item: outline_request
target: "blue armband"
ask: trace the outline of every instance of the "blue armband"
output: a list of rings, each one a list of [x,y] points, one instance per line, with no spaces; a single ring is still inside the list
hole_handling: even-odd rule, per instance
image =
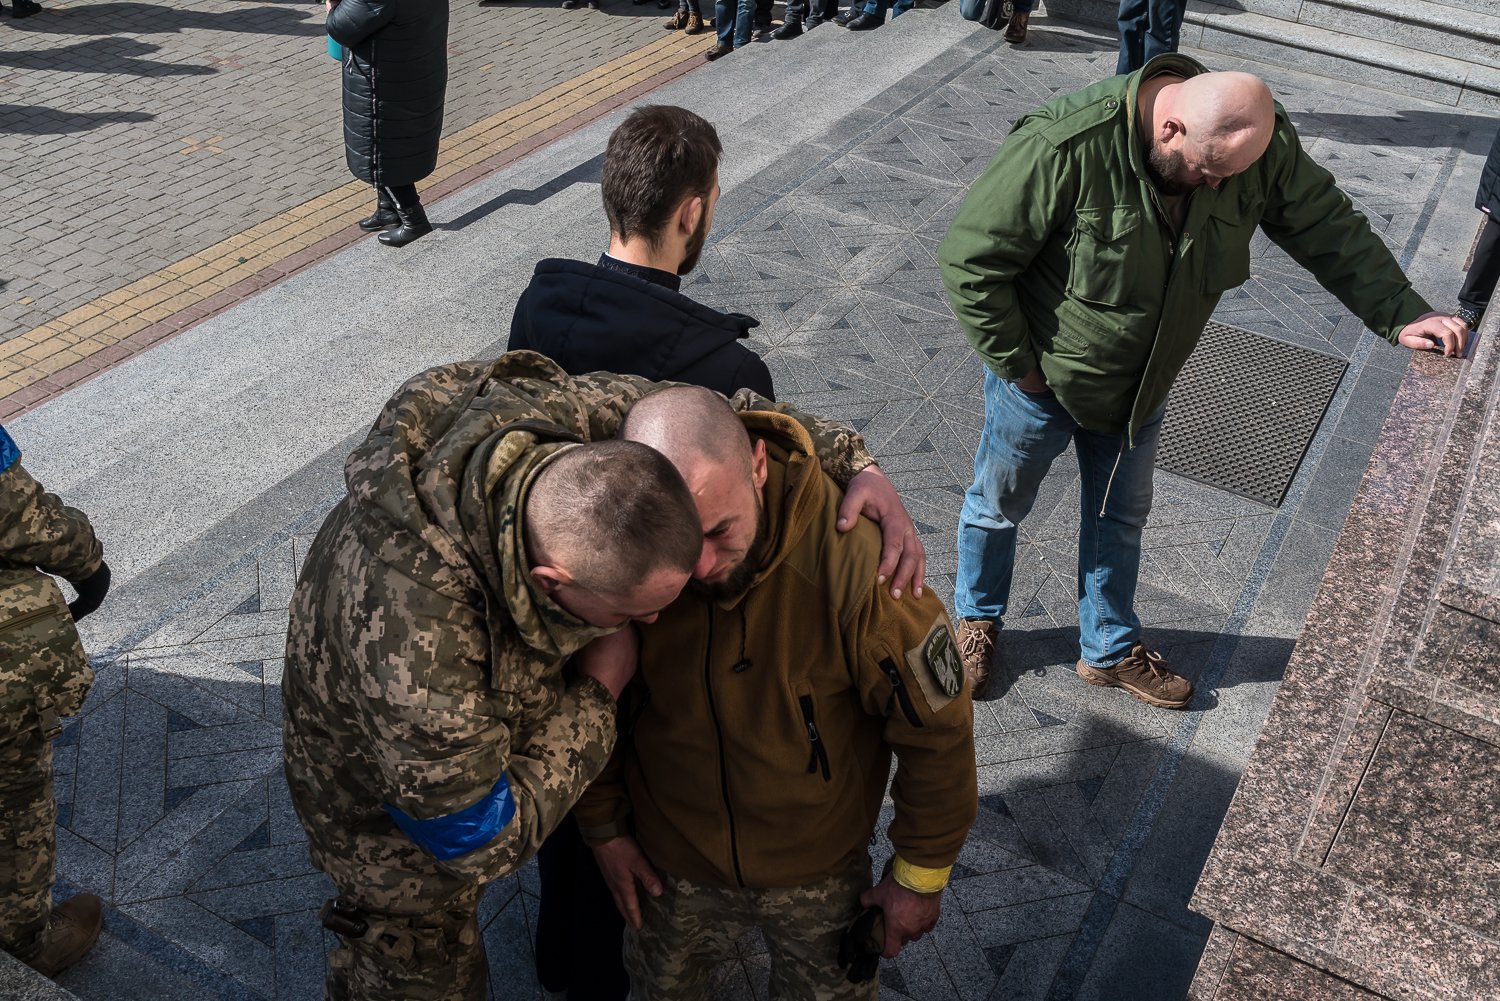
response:
[[[383,807],[403,832],[414,842],[439,860],[449,860],[466,854],[487,844],[509,824],[515,813],[515,805],[506,775],[502,775],[490,792],[474,804],[452,814],[427,820],[419,820],[388,804]]]
[[[0,426],[0,472],[6,471],[20,459],[21,453],[19,448],[5,430],[3,426]]]

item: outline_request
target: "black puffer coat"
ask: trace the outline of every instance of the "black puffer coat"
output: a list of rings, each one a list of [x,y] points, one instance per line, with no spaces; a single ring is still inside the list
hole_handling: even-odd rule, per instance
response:
[[[379,186],[412,184],[430,175],[436,164],[442,126],[447,67],[448,0],[339,0],[327,18],[327,32],[346,48],[343,70],[344,134],[348,167],[356,177]]]
[[[1500,221],[1500,133],[1497,133],[1486,163],[1483,169],[1476,197],[1476,207],[1484,211],[1488,211],[1493,219]]]
[[[758,321],[741,313],[721,313],[678,292],[624,273],[573,260],[545,259],[537,264],[533,278],[516,303],[507,350],[529,349],[548,355],[571,374],[605,371],[639,375],[649,379],[694,383],[728,395],[743,387],[774,399],[771,376],[764,360],[741,342]]]

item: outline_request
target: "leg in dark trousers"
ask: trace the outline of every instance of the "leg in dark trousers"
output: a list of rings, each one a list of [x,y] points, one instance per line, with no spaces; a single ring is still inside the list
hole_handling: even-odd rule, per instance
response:
[[[537,925],[536,962],[538,981],[549,991],[565,991],[568,1001],[624,1001],[630,989],[621,954],[624,921],[595,862],[592,850],[584,843],[574,819],[570,814],[544,843],[538,855],[540,903]]]
[[[1500,223],[1493,218],[1487,217],[1486,225],[1480,234],[1469,270],[1458,296],[1459,302],[1476,316],[1482,316],[1489,304],[1500,277]]]

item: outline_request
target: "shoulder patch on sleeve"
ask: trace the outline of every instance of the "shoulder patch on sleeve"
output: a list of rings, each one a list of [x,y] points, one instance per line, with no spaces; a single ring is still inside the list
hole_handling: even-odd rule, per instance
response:
[[[19,448],[8,434],[3,426],[0,426],[0,472],[6,471],[22,456]]]
[[[964,677],[961,659],[946,616],[939,616],[920,645],[906,652],[907,662],[931,711],[937,714],[963,691]]]

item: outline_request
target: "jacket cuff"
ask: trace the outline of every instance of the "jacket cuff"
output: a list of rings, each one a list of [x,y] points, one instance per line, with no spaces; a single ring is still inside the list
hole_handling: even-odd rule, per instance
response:
[[[591,847],[599,845],[618,837],[624,836],[630,833],[623,821],[612,821],[596,826],[586,826],[580,823],[579,830],[581,836],[585,843]]]
[[[892,858],[891,875],[898,884],[911,891],[924,894],[940,893],[947,885],[952,867],[930,868],[916,865],[905,860],[898,854]]]

